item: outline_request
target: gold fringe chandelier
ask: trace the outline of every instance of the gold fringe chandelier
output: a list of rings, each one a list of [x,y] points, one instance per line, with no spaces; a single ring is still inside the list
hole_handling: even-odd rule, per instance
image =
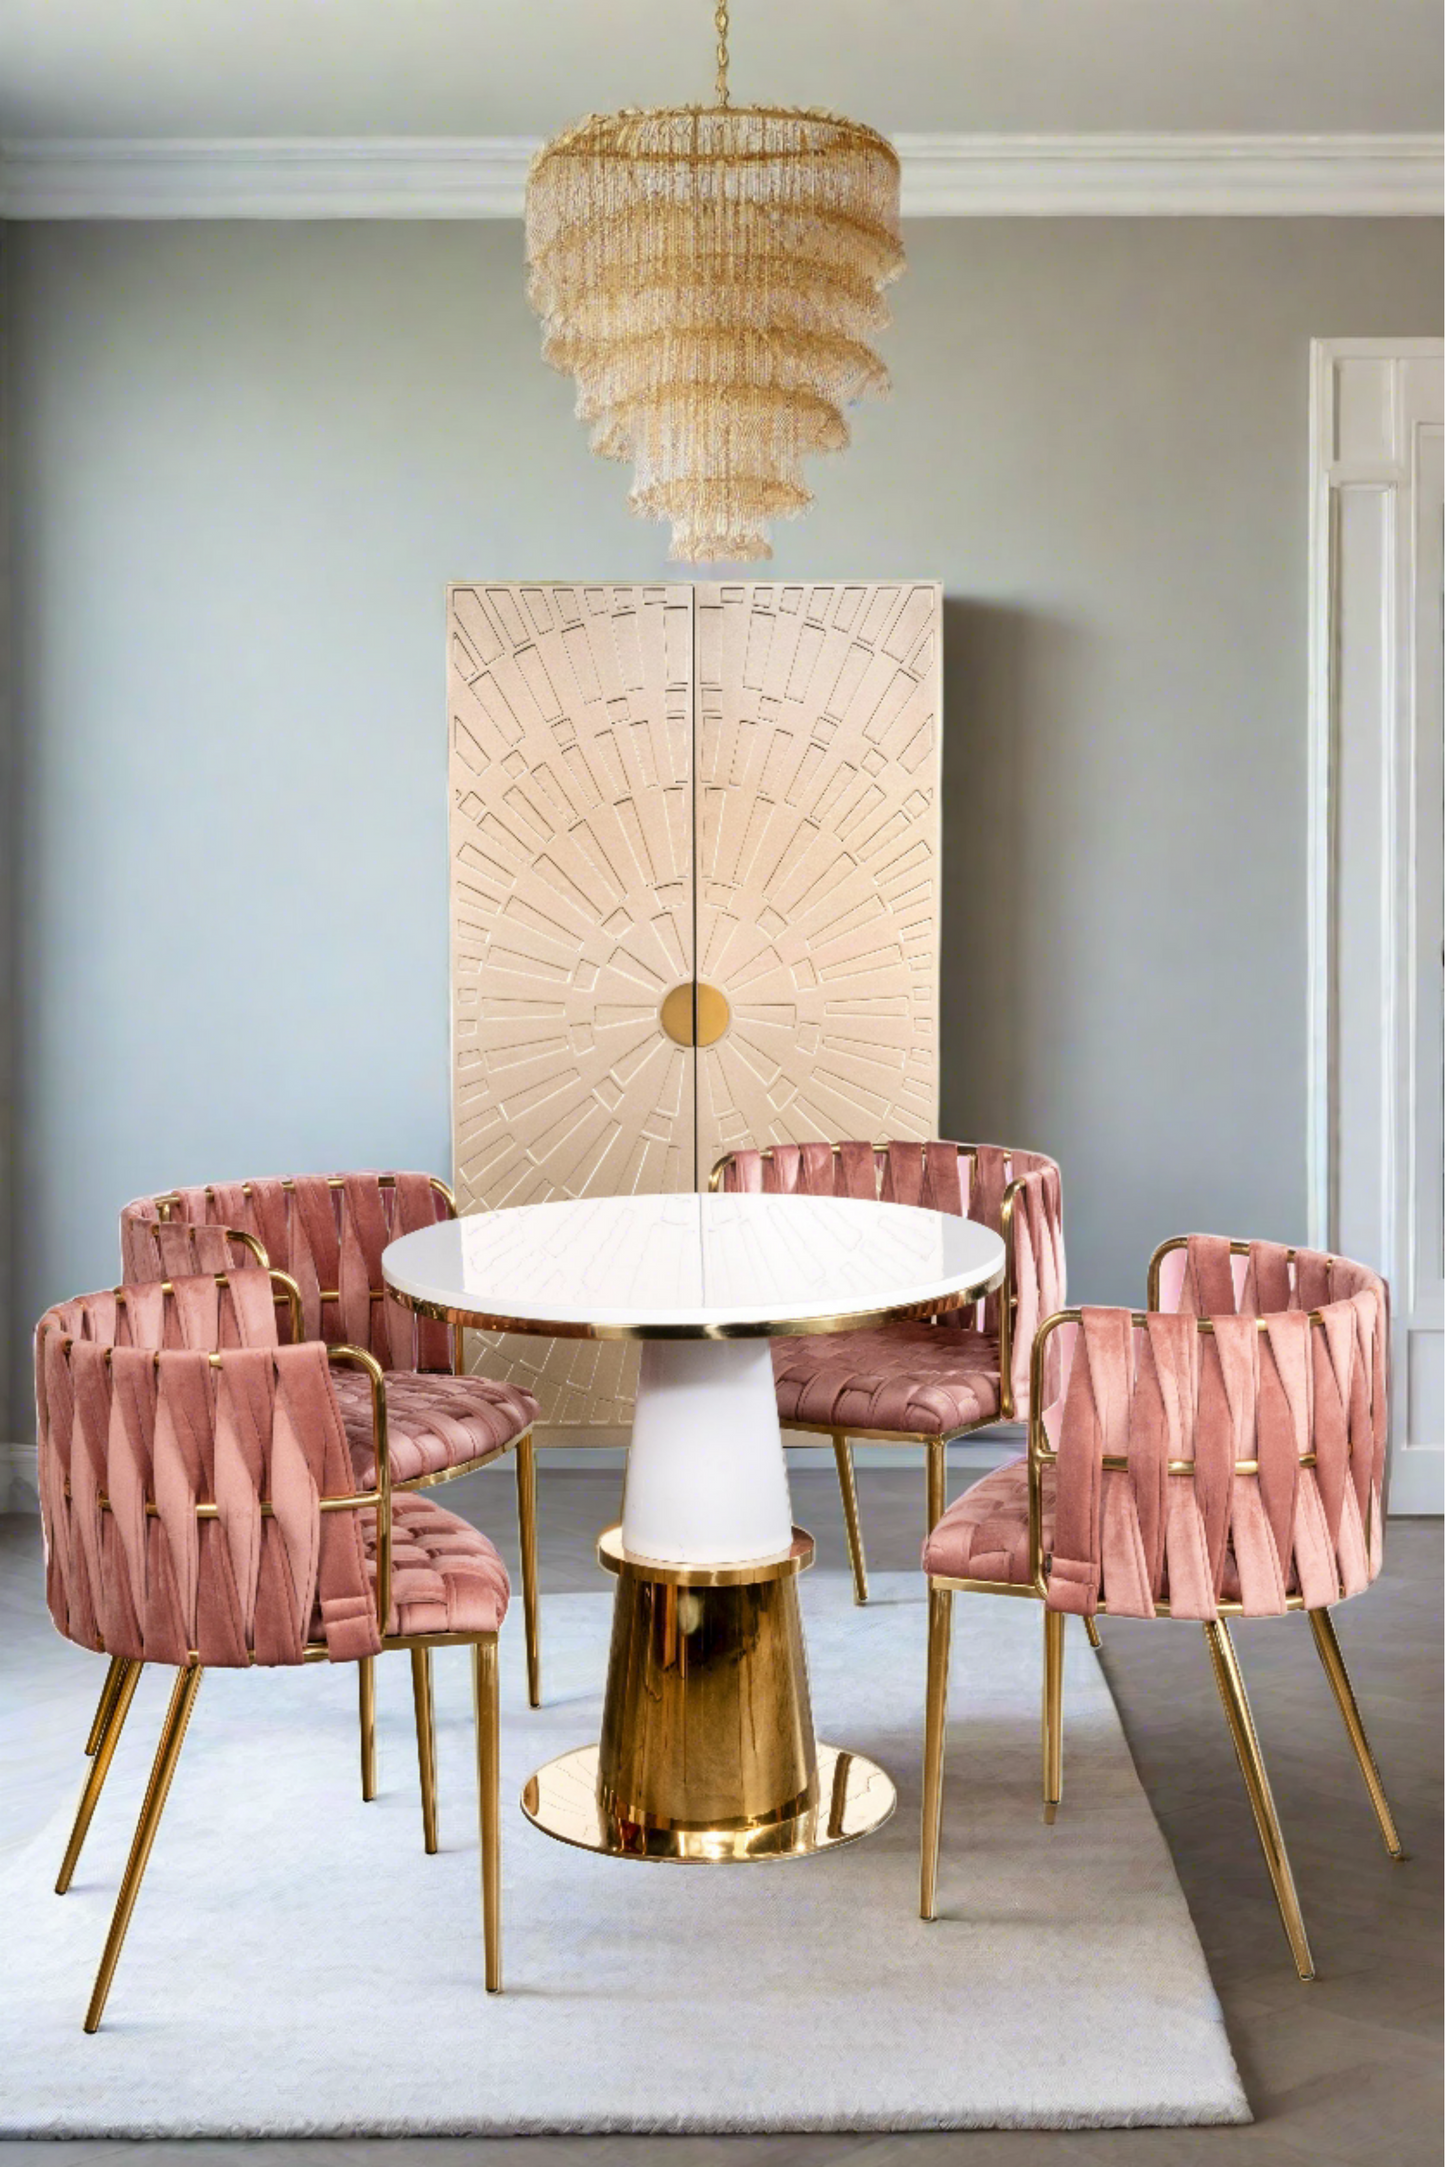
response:
[[[671,556],[691,562],[768,559],[770,519],[797,515],[812,501],[801,466],[805,454],[843,449],[850,439],[843,408],[865,394],[886,392],[889,376],[867,341],[889,320],[881,290],[905,268],[899,233],[899,165],[891,145],[872,128],[819,110],[730,106],[728,88],[728,6],[719,0],[715,105],[588,116],[547,145],[533,162],[527,188],[526,233],[530,301],[544,323],[543,357],[578,382],[577,416],[591,425],[592,450],[635,466],[630,502],[636,514],[672,522]]]

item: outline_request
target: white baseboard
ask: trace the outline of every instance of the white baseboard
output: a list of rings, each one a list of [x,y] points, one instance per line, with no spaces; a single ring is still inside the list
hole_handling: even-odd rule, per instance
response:
[[[0,1512],[25,1512],[38,1513],[38,1492],[36,1470],[36,1449],[32,1440],[0,1441]]]
[[[594,1468],[622,1470],[628,1433],[625,1429],[551,1430],[538,1427],[539,1463],[544,1467],[577,1466],[583,1454]],[[39,1512],[34,1443],[26,1441],[0,1443],[0,1512]],[[949,1447],[949,1469],[980,1474],[1014,1457],[1025,1448],[1024,1426],[1006,1423]],[[890,1446],[861,1440],[854,1447],[855,1465],[861,1469],[924,1465],[923,1445]],[[824,1439],[784,1432],[790,1467],[832,1466],[832,1446]]]
[[[576,1466],[584,1454],[597,1469],[625,1466],[626,1429],[550,1430],[539,1427],[537,1434],[541,1466]],[[39,1512],[34,1443],[26,1441],[0,1443],[0,1512]],[[949,1469],[982,1473],[1023,1451],[1025,1440],[1023,1425],[1002,1425],[949,1447]],[[855,1464],[859,1469],[924,1465],[923,1445],[889,1446],[860,1440],[854,1447]],[[784,1432],[790,1466],[800,1469],[833,1464],[831,1445],[824,1439]]]
[[[536,1432],[539,1462],[542,1467],[576,1465],[583,1454],[592,1466],[620,1469],[624,1464],[628,1431],[622,1428],[555,1429],[539,1426]],[[1023,1424],[1001,1424],[949,1447],[949,1468],[983,1473],[1024,1451],[1027,1437]],[[853,1447],[856,1468],[924,1466],[925,1449],[921,1443],[895,1446],[859,1439]],[[790,1467],[833,1466],[831,1442],[818,1436],[784,1430],[784,1441]]]
[[[579,1455],[589,1454],[594,1467],[621,1470],[625,1463],[625,1431],[551,1432],[538,1429],[539,1459],[541,1466],[577,1466]],[[972,1438],[956,1442],[948,1451],[949,1470],[982,1474],[1024,1451],[1027,1435],[1022,1424],[1001,1424]],[[0,1442],[0,1512],[38,1513],[38,1493],[33,1442]],[[1398,1460],[1389,1498],[1389,1517],[1440,1516],[1439,1453],[1421,1449],[1417,1481],[1401,1480]],[[923,1446],[889,1446],[860,1440],[853,1450],[858,1468],[923,1466]],[[789,1464],[797,1470],[831,1463],[831,1446],[824,1441],[785,1432]],[[1417,1470],[1405,1459],[1412,1476]]]
[[[1387,1494],[1388,1517],[1440,1516],[1445,1495],[1445,1455],[1439,1446],[1397,1444],[1391,1458]]]

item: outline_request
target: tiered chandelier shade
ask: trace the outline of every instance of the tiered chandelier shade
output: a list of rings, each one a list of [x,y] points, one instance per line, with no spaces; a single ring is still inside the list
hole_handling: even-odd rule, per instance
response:
[[[577,379],[577,416],[591,424],[592,449],[635,466],[630,501],[636,513],[672,522],[672,557],[688,562],[769,558],[769,520],[798,514],[812,501],[801,467],[804,455],[847,446],[846,405],[889,387],[887,373],[868,341],[889,320],[882,290],[905,266],[899,235],[897,158],[887,140],[868,127],[818,111],[720,106],[590,116],[545,147],[532,166],[527,195],[528,294],[543,322],[545,359]]]

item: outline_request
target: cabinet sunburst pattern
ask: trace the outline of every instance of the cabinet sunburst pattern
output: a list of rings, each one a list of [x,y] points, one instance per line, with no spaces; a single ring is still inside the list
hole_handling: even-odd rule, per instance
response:
[[[697,747],[697,940],[699,977],[725,990],[733,1015],[729,1033],[698,1055],[698,1160],[701,1179],[721,1152],[745,1143],[821,1137],[915,1137],[933,1133],[937,1116],[939,592],[931,585],[736,585],[696,589],[699,709]]]
[[[700,1187],[717,1155],[738,1143],[817,1136],[924,1136],[937,1130],[940,592],[931,582],[654,585],[473,584],[453,587],[448,607],[455,1180],[462,1211],[569,1196]],[[537,1390],[548,1426],[609,1426],[629,1420],[636,1351],[616,1342],[549,1342],[489,1337],[480,1363]],[[718,1037],[696,1003],[698,1045],[676,1042],[697,981],[720,991]]]

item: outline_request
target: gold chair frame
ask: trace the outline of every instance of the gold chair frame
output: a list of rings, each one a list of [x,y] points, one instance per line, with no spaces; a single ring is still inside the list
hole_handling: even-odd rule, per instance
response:
[[[534,1431],[529,1429],[501,1452],[514,1451],[518,1532],[529,1706],[541,1706],[540,1607],[537,1543],[537,1475]],[[368,1802],[376,1797],[375,1714],[374,1674],[366,1665],[360,1707],[362,1796]],[[503,1455],[493,1451],[471,1461],[413,1478],[397,1487],[408,1490],[436,1487],[492,1464]],[[94,1757],[105,1716],[120,1686],[116,1676],[107,1677],[86,1746],[87,1756]],[[412,1666],[419,1759],[424,1761],[423,1735],[426,1716],[426,1689]],[[263,1270],[272,1267],[260,1239],[241,1229],[225,1228],[226,1238],[246,1244]],[[452,1325],[452,1370],[440,1374],[466,1375],[464,1331],[460,1325]],[[428,1182],[452,1219],[459,1217],[454,1192],[442,1178],[430,1174]],[[178,1189],[152,1196],[163,1223],[181,1200]],[[435,1816],[426,1812],[424,1803],[424,1843],[429,1854],[436,1851]],[[321,1290],[320,1302],[338,1304],[340,1290]],[[328,1176],[328,1186],[335,1191],[344,1188],[344,1177]],[[371,1302],[385,1301],[388,1289],[370,1289]],[[378,1175],[378,1186],[395,1187],[395,1175]],[[299,1307],[293,1312],[293,1335],[300,1336]],[[294,1192],[295,1180],[286,1176],[281,1188]],[[215,1197],[214,1184],[206,1184],[204,1194]],[[253,1185],[249,1180],[240,1185],[249,1196]]]
[[[529,1705],[541,1706],[540,1622],[537,1551],[537,1487],[534,1431],[528,1430],[511,1445],[464,1463],[412,1479],[398,1487],[405,1489],[432,1488],[491,1465],[508,1450],[515,1453],[516,1494]],[[434,1374],[466,1375],[463,1327],[453,1325],[451,1370]],[[432,1175],[427,1178],[434,1193],[441,1199],[451,1220],[459,1217],[454,1191],[442,1178]],[[243,1241],[251,1248],[262,1268],[269,1268],[269,1258],[259,1239],[240,1230],[226,1229],[227,1237]],[[173,1190],[153,1196],[163,1221],[180,1200],[180,1191]],[[320,1303],[340,1304],[340,1290],[321,1290]],[[372,1304],[387,1300],[388,1288],[369,1290]],[[378,1175],[378,1186],[395,1187],[395,1175]],[[344,1177],[326,1177],[331,1190],[344,1189]],[[294,1178],[287,1177],[280,1182],[283,1189],[294,1192]],[[241,1184],[244,1194],[251,1194],[252,1182]],[[205,1195],[214,1197],[214,1185],[206,1184]],[[363,1792],[367,1798],[374,1797],[374,1772],[372,1788]]]
[[[947,1508],[947,1450],[952,1443],[1017,1418],[1011,1373],[1014,1327],[1018,1304],[1016,1250],[1013,1222],[1017,1197],[1026,1185],[1022,1179],[1007,1184],[1001,1205],[1001,1226],[1006,1258],[999,1310],[1000,1404],[997,1414],[946,1432],[910,1432],[861,1428],[838,1429],[831,1425],[789,1420],[787,1431],[825,1436],[831,1439],[844,1515],[855,1605],[868,1602],[867,1564],[859,1507],[852,1441],[861,1439],[890,1446],[922,1445],[925,1449],[926,1519],[925,1536],[930,1533]],[[708,1192],[717,1192],[738,1152],[729,1151],[716,1161],[709,1176]],[[978,1146],[960,1143],[961,1157],[974,1156]],[[775,1156],[775,1146],[760,1148],[759,1156],[767,1161]],[[873,1144],[875,1162],[887,1145]],[[830,1147],[836,1161],[842,1148],[836,1142]],[[1011,1156],[1015,1147],[1003,1146]]]
[[[1056,1460],[1043,1425],[1044,1362],[1048,1341],[1056,1329],[1083,1321],[1081,1308],[1056,1311],[1039,1326],[1031,1353],[1030,1417],[1028,1428],[1029,1581],[1014,1583],[930,1575],[919,1914],[926,1920],[936,1919],[953,1594],[959,1592],[1047,1602],[1049,1560],[1042,1549],[1042,1488],[1044,1469]],[[1217,1619],[1202,1623],[1205,1642],[1283,1926],[1300,1980],[1314,1979],[1315,1969],[1285,1841],[1228,1619],[1245,1613],[1241,1601],[1220,1599]],[[1407,1859],[1362,1720],[1329,1608],[1308,1611],[1313,1640],[1362,1775],[1388,1856],[1397,1864]],[[1043,1811],[1046,1823],[1054,1822],[1062,1796],[1063,1653],[1066,1613],[1045,1609],[1041,1725]],[[1182,1235],[1161,1243],[1150,1260],[1147,1284],[1148,1309],[1157,1309],[1162,1258],[1188,1243]],[[1168,1474],[1194,1478],[1194,1460],[1169,1461]],[[1258,1474],[1258,1460],[1238,1460],[1236,1474]],[[1109,1455],[1102,1467],[1127,1471],[1127,1459]],[[1284,1599],[1289,1612],[1306,1609],[1299,1594]],[[1100,1646],[1093,1619],[1085,1618],[1092,1646]],[[1248,1242],[1230,1242],[1231,1253],[1248,1255]],[[1212,1321],[1198,1318],[1197,1330],[1212,1335]],[[1144,1325],[1147,1312],[1130,1312],[1135,1327]],[[1311,1327],[1323,1329],[1318,1311],[1311,1311]],[[1168,1602],[1157,1603],[1158,1616],[1171,1615]],[[1306,1452],[1300,1465],[1315,1465],[1315,1454]]]
[[[529,1705],[540,1706],[540,1670],[535,1443],[531,1429],[515,1441],[516,1480]],[[422,1801],[424,1850],[434,1856],[439,1848],[434,1790],[434,1746],[428,1746],[433,1724],[429,1670],[412,1659],[412,1683]],[[377,1797],[375,1658],[364,1658],[359,1666],[360,1783],[364,1803]],[[123,1691],[127,1659],[112,1658],[83,1751],[94,1761]],[[301,1289],[290,1275],[269,1264],[263,1244],[244,1230],[227,1228],[225,1237],[244,1243],[279,1286],[289,1306],[293,1343],[301,1338]],[[403,1492],[434,1488],[491,1464],[500,1455],[492,1453],[466,1463],[410,1478],[393,1486]],[[454,1374],[463,1374],[461,1328],[454,1328]],[[452,1192],[434,1175],[431,1185],[449,1201]],[[154,1199],[158,1204],[174,1204],[176,1192]],[[323,1301],[340,1299],[332,1293],[322,1295]],[[217,1284],[225,1285],[225,1274],[217,1274]],[[116,1288],[116,1298],[124,1300],[123,1288]]]
[[[377,1512],[376,1607],[383,1652],[409,1651],[417,1719],[418,1753],[427,1852],[437,1850],[437,1784],[431,1652],[434,1647],[471,1647],[478,1778],[485,1986],[488,1992],[501,1992],[501,1901],[497,1634],[390,1634],[393,1495],[427,1486],[419,1478],[392,1485],[385,1388],[386,1372],[369,1351],[337,1343],[328,1356],[362,1370],[370,1377],[376,1485],[369,1491],[319,1497],[320,1512],[373,1509]],[[175,1682],[83,2028],[93,2034],[99,2027],[201,1683],[203,1666],[193,1650]],[[115,1656],[111,1660],[85,1750],[92,1761],[55,1885],[59,1895],[69,1890],[145,1661]],[[375,1796],[375,1657],[358,1660],[363,1798]],[[290,1275],[267,1266],[272,1282],[289,1304],[299,1333],[300,1289]],[[330,1660],[325,1641],[305,1644],[302,1662]],[[198,1520],[219,1517],[215,1503],[199,1502],[194,1509]],[[263,1518],[274,1514],[270,1500],[260,1502]],[[154,1499],[145,1504],[148,1517],[159,1516]],[[109,1498],[100,1496],[101,1510],[110,1510]],[[217,1368],[222,1358],[213,1352],[208,1359]]]

